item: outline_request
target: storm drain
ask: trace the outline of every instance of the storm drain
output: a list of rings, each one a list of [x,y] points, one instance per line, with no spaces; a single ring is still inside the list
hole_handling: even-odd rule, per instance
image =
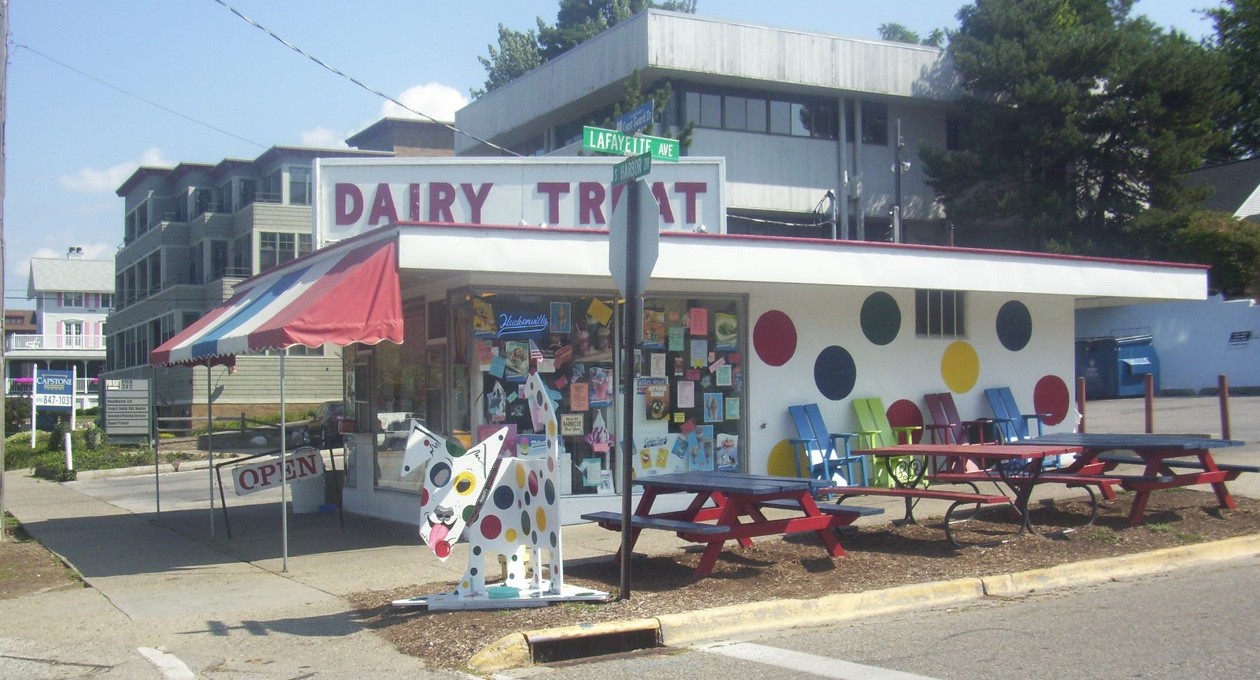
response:
[[[532,661],[537,664],[551,663],[655,648],[661,646],[658,626],[654,623],[638,628],[620,628],[606,632],[598,631],[574,635],[546,636],[533,636],[528,639]]]

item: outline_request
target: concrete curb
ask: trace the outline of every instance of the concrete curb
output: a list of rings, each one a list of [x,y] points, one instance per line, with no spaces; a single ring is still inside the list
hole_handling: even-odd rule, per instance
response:
[[[1140,554],[1098,559],[1009,574],[916,584],[866,592],[838,594],[810,600],[773,600],[664,615],[653,618],[526,631],[507,635],[481,649],[469,661],[470,668],[482,672],[494,672],[533,664],[533,645],[541,641],[581,641],[592,637],[609,636],[655,626],[661,645],[678,646],[783,629],[789,620],[792,627],[811,627],[911,609],[946,606],[992,597],[1016,597],[1056,589],[1166,572],[1174,569],[1260,554],[1260,534],[1157,550]]]

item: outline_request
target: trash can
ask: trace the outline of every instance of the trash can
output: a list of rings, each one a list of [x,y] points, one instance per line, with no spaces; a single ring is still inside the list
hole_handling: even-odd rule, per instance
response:
[[[323,475],[316,475],[293,481],[289,486],[292,493],[291,506],[293,512],[297,514],[306,513],[317,513],[324,502],[325,488],[325,483]]]
[[[1157,391],[1159,386],[1159,361],[1150,335],[1134,335],[1136,336],[1077,338],[1076,343],[1076,374],[1078,378],[1084,378],[1087,398],[1100,399],[1143,395],[1145,390],[1145,378],[1148,374],[1153,376]]]

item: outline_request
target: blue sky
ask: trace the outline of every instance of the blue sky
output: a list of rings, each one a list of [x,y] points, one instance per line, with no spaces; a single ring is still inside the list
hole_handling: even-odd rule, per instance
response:
[[[6,246],[6,307],[29,307],[25,294],[29,257],[61,257],[69,246],[81,246],[89,257],[110,258],[122,240],[123,204],[114,191],[139,165],[169,166],[182,161],[215,163],[225,158],[253,158],[272,145],[340,146],[346,137],[385,115],[403,115],[384,101],[294,53],[212,0],[11,0],[4,219]],[[536,16],[554,23],[557,0],[500,0],[429,2],[410,0],[224,0],[228,5],[342,71],[435,117],[449,119],[486,76],[476,57],[485,56],[500,23],[519,31],[534,27]],[[880,24],[894,21],[924,34],[937,27],[954,28],[960,0],[902,0],[880,4],[862,0],[699,0],[699,14],[723,19],[874,39]],[[1211,24],[1194,9],[1218,5],[1217,0],[1138,0],[1135,11],[1198,38],[1211,34]]]

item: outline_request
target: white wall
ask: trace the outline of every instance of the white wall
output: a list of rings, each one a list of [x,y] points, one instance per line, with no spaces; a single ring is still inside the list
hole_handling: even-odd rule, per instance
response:
[[[750,348],[748,360],[749,461],[751,472],[764,472],[772,449],[783,440],[797,435],[786,411],[790,404],[817,402],[831,431],[854,432],[859,428],[851,404],[853,398],[880,397],[886,408],[901,398],[915,402],[927,423],[932,421],[922,400],[925,393],[949,391],[941,371],[942,353],[954,340],[914,337],[914,291],[907,289],[888,289],[902,311],[900,331],[891,343],[879,347],[864,336],[860,321],[862,304],[878,288],[768,287],[756,288],[750,295],[750,330],[765,311],[778,310],[787,314],[795,323],[798,339],[795,355],[782,366],[769,366]],[[982,390],[989,387],[1009,386],[1022,409],[1031,413],[1035,384],[1045,376],[1058,376],[1071,394],[1074,377],[1074,340],[1071,329],[1073,302],[1068,297],[972,293],[967,295],[967,341],[976,352],[979,368],[973,388],[953,394],[962,418],[993,417]],[[841,346],[853,356],[857,378],[851,395],[834,402],[819,392],[814,381],[814,362],[820,351],[831,345]],[[995,327],[999,308],[1011,299],[1024,303],[1032,318],[1032,338],[1021,351],[1009,351],[998,340]],[[1075,425],[1074,408],[1063,422],[1047,431],[1071,431]]]
[[[1260,307],[1252,300],[1225,301],[1218,295],[1204,301],[1155,303],[1103,308],[1083,309],[1076,312],[1076,337],[1123,336],[1145,334],[1152,335],[1152,345],[1160,361],[1160,390],[1200,390],[1217,387],[1219,374],[1228,376],[1231,388],[1260,387]],[[1251,332],[1250,341],[1230,343],[1231,334]]]

